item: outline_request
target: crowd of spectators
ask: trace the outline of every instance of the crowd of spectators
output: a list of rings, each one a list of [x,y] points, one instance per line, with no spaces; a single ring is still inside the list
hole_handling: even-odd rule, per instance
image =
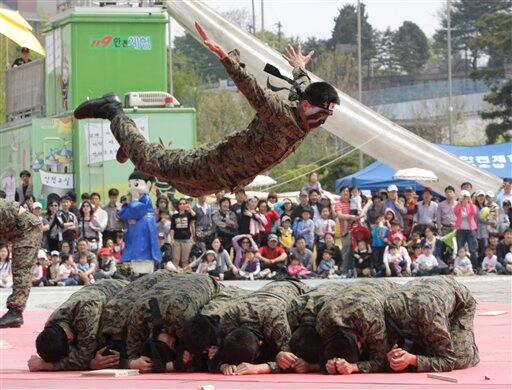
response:
[[[428,187],[420,194],[407,187],[402,195],[394,184],[367,197],[357,188],[342,187],[336,200],[322,190],[317,174],[313,173],[296,198],[279,199],[275,191],[262,198],[250,197],[242,190],[235,192],[233,201],[222,192],[216,193],[213,202],[207,202],[207,197],[173,199],[162,195],[156,200],[155,213],[163,259],[162,267],[209,274],[219,279],[270,279],[283,274],[295,275],[301,278],[325,278],[426,276],[440,274],[465,275],[512,274],[512,180],[506,178],[496,195],[493,191],[473,191],[471,183],[464,183],[457,191],[452,185],[445,188],[444,194],[437,194]],[[126,199],[114,188],[108,192],[109,199],[103,206],[100,193],[82,194],[79,203],[73,193],[48,198],[46,211],[34,198],[29,180],[25,178],[18,195],[23,206],[40,218],[45,233],[33,274],[33,286],[90,284],[101,278],[124,278],[128,276],[119,260],[124,246],[123,237],[124,226],[118,217],[118,211]],[[4,243],[0,245],[0,287],[12,286],[10,264],[11,244]]]

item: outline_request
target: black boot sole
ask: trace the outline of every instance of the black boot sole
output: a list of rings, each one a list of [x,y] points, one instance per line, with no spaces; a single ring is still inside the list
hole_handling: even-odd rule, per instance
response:
[[[91,119],[95,118],[100,119],[108,119],[97,115],[94,112],[102,106],[109,103],[119,102],[119,98],[113,91],[104,95],[100,98],[85,101],[78,106],[74,111],[74,117],[77,119]]]

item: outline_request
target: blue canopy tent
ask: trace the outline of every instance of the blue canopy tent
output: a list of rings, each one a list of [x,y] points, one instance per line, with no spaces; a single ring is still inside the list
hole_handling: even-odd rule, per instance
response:
[[[502,178],[512,176],[512,142],[505,143],[479,146],[457,146],[440,144],[439,147],[457,156],[462,160]],[[407,186],[413,187],[418,192],[422,192],[424,188],[421,184],[413,181],[394,180],[393,176],[397,170],[376,161],[360,171],[348,176],[336,180],[335,186],[337,194],[342,186],[357,186],[364,190],[369,190],[375,192],[382,188],[386,188],[392,184],[397,185],[399,192],[403,192]],[[435,173],[435,162],[433,162],[433,170]],[[404,164],[404,168],[413,168]]]

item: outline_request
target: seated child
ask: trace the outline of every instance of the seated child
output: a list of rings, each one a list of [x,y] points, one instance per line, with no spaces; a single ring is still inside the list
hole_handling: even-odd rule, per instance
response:
[[[322,278],[331,278],[335,277],[335,262],[333,258],[333,254],[331,250],[325,249],[323,252],[322,259],[317,270],[317,274]]]
[[[260,272],[261,270],[259,257],[256,256],[257,251],[252,248],[247,248],[244,254],[243,262],[239,270],[239,279],[246,279],[253,280],[260,276]],[[269,271],[271,270],[267,269]]]
[[[57,281],[58,281],[59,269],[61,261],[61,257],[59,252],[57,251],[52,251],[51,254],[51,263],[49,267],[48,268],[48,285],[52,286],[56,285]],[[69,256],[69,254],[66,255]]]
[[[291,219],[288,215],[284,215],[281,221],[281,225],[278,230],[279,241],[288,254],[289,253],[294,244],[293,230],[291,226]]]
[[[393,276],[410,276],[411,272],[410,268],[411,264],[410,258],[406,249],[401,246],[401,240],[399,236],[393,238],[393,243],[386,248],[383,259],[385,275],[388,277]],[[383,276],[382,273],[378,276]]]
[[[288,274],[293,276],[294,275],[299,277],[300,278],[307,278],[311,273],[311,271],[307,269],[304,265],[302,265],[299,258],[293,254],[291,254],[290,257],[290,263],[287,268]]]
[[[457,276],[467,276],[474,275],[474,271],[470,260],[467,256],[465,247],[463,247],[458,249],[457,254],[454,261],[454,265],[453,274]]]
[[[87,260],[87,256],[80,256],[79,262],[76,265],[77,273],[83,272],[84,273],[88,271],[89,271],[90,266]],[[90,285],[96,282],[92,273],[88,275]]]
[[[372,261],[372,254],[371,249],[364,240],[359,240],[357,243],[357,248],[354,252],[354,259],[355,267],[357,272],[357,276],[370,277],[374,275],[375,273],[371,263]]]
[[[117,270],[116,266],[116,262],[113,256],[110,248],[100,248],[98,255],[98,268],[95,273],[96,277],[109,279],[113,277]]]
[[[494,250],[489,246],[485,248],[485,256],[482,261],[480,275],[486,275],[490,274],[503,273],[504,269],[501,263],[498,262],[497,257],[494,253]]]
[[[58,275],[57,284],[59,286],[73,286],[78,284],[77,277],[78,272],[77,267],[72,257],[68,255],[61,255],[61,263],[59,267],[59,271]]]
[[[216,258],[217,257],[216,252],[212,250],[207,250],[203,255],[198,257],[186,267],[185,271],[189,271],[196,267],[197,267],[195,272],[202,274],[209,274],[214,276],[217,267],[217,263]]]
[[[436,258],[432,252],[432,248],[429,244],[425,244],[422,248],[422,254],[416,259],[415,264],[415,268],[413,272],[416,276],[428,276],[435,275],[439,274],[438,262]]]

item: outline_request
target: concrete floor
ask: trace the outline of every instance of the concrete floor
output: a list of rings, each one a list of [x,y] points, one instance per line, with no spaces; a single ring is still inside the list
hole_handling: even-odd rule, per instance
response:
[[[477,300],[509,304],[512,302],[512,276],[476,276],[472,277],[460,277],[457,280],[469,287]],[[27,306],[27,310],[52,310],[56,308],[70,296],[73,292],[77,291],[80,287],[38,287],[32,289]],[[234,285],[251,290],[256,290],[268,282],[266,281],[225,281],[224,284],[229,285]],[[305,283],[313,287],[323,283],[351,283],[358,279],[339,279],[327,281],[319,279],[313,280],[306,280]],[[11,291],[10,289],[0,289],[0,313],[5,307],[5,302]],[[412,278],[389,278],[398,283],[405,283]]]

